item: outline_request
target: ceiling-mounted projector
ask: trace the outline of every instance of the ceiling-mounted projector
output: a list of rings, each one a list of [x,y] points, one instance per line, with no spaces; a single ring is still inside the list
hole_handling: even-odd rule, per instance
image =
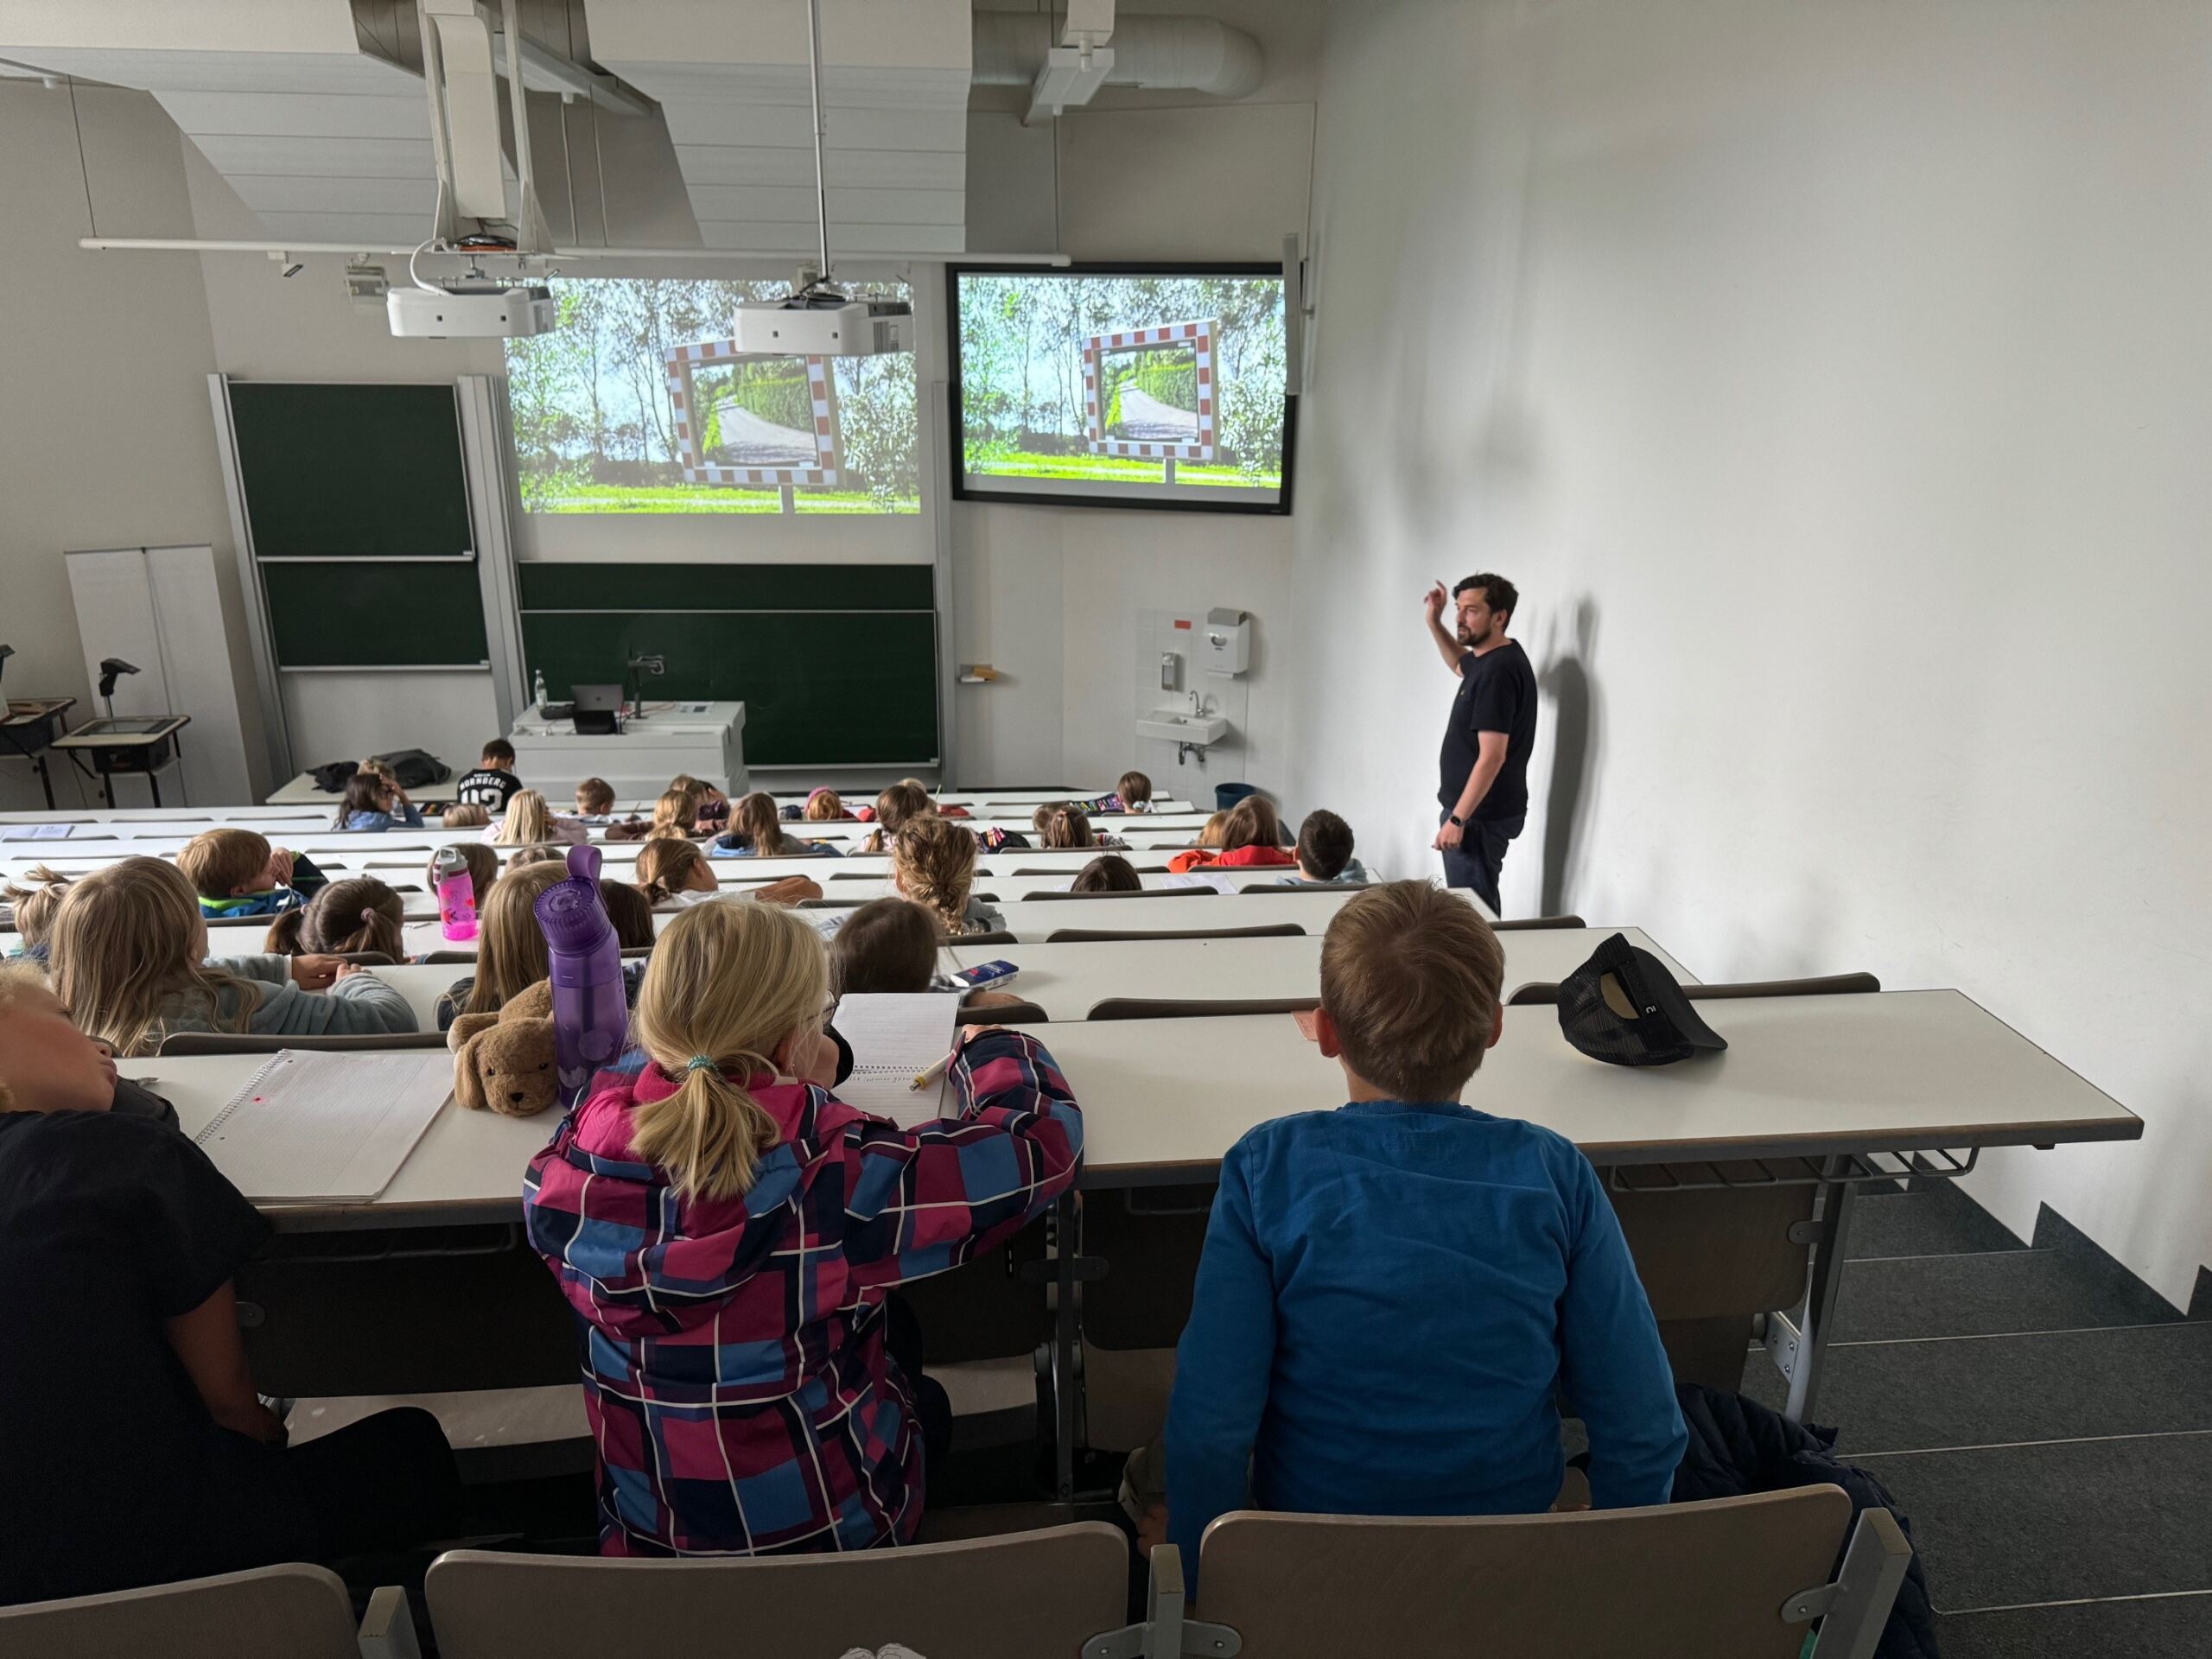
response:
[[[747,353],[823,356],[864,356],[911,351],[914,344],[912,305],[897,301],[852,299],[831,289],[802,292],[784,302],[740,304],[734,315],[731,334],[739,351]]]
[[[453,284],[446,287],[393,286],[385,296],[391,333],[397,337],[526,337],[552,331],[557,323],[557,305],[544,284],[511,285],[485,283]]]

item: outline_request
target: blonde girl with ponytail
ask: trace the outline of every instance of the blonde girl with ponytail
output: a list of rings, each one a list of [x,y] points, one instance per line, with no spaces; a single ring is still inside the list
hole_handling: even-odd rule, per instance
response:
[[[502,817],[486,828],[485,839],[493,844],[510,847],[543,844],[579,845],[588,840],[588,830],[580,820],[553,814],[542,791],[526,789],[517,791],[511,798]]]
[[[934,816],[909,821],[891,841],[891,876],[897,893],[931,911],[946,936],[954,937],[997,931],[1004,924],[1001,912],[971,894],[978,854],[976,835],[958,824]]]
[[[524,1175],[527,1233],[591,1335],[582,1380],[597,1445],[601,1548],[608,1554],[851,1550],[912,1542],[921,1518],[924,1459],[950,1441],[950,1411],[941,1388],[920,1373],[918,1326],[889,1287],[961,1265],[1012,1237],[1073,1184],[1081,1154],[1082,1118],[1048,1052],[1028,1033],[989,1027],[966,1031],[945,1072],[945,1116],[906,1130],[837,1099],[828,957],[820,935],[798,915],[771,906],[704,904],[674,918],[650,959],[623,1065],[600,1074]],[[789,1491],[792,1503],[740,1509],[732,1490]]]
[[[313,957],[248,956],[207,961],[208,931],[192,885],[172,863],[134,856],[73,882],[56,912],[50,946],[54,989],[80,1028],[128,1057],[156,1052],[164,1037],[179,1032],[226,1032],[267,1035],[357,1035],[414,1032],[416,1021],[406,998],[369,970]],[[306,988],[317,978],[334,984],[327,995]]]

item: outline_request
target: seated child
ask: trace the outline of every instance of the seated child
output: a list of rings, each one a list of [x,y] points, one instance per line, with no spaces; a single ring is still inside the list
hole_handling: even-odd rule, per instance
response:
[[[511,742],[497,737],[483,745],[479,767],[464,774],[453,785],[455,803],[481,806],[494,818],[506,810],[511,799],[523,786],[513,772],[517,756]]]
[[[810,792],[800,814],[803,820],[809,822],[835,822],[849,818],[839,793],[829,788],[818,788]]]
[[[639,884],[650,906],[685,906],[722,899],[758,900],[790,905],[804,899],[823,897],[822,887],[804,876],[787,877],[758,887],[722,888],[704,854],[692,842],[664,838],[649,842],[641,849],[635,866]]]
[[[534,901],[547,887],[566,878],[565,863],[557,857],[517,867],[512,863],[478,907],[479,929],[475,971],[454,982],[434,1005],[438,1029],[447,1030],[462,1013],[496,1013],[511,996],[549,975],[549,950],[534,912]]]
[[[458,1475],[436,1419],[416,1408],[385,1411],[289,1450],[284,1424],[257,1399],[240,1334],[233,1275],[269,1236],[268,1224],[189,1138],[156,1120],[111,1111],[117,1068],[32,969],[0,971],[0,1322],[21,1337],[0,1346],[0,1488],[12,1513],[0,1557],[0,1605],[106,1592],[291,1561],[320,1561],[424,1544],[457,1530]]]
[[[1472,908],[1429,883],[1402,880],[1352,898],[1330,925],[1323,946],[1317,1029],[1320,1055],[1341,1062],[1350,1104],[1274,1118],[1249,1131],[1224,1158],[1166,1424],[1166,1537],[1195,1562],[1201,1533],[1218,1514],[1243,1508],[1380,1516],[1538,1513],[1553,1506],[1564,1475],[1557,1396],[1563,1392],[1588,1427],[1590,1490],[1597,1508],[1666,1503],[1688,1440],[1658,1330],[1603,1184],[1576,1146],[1548,1129],[1460,1104],[1467,1084],[1502,1033],[1503,948]]]
[[[924,817],[907,823],[898,833],[891,846],[891,877],[898,895],[920,904],[932,912],[947,938],[1000,931],[1003,925],[1003,915],[987,903],[971,896],[979,848],[975,836],[965,828],[937,817]]]
[[[442,829],[451,830],[471,828],[483,828],[491,823],[491,816],[485,807],[472,804],[455,803],[448,805],[439,817]]]
[[[856,907],[836,934],[830,946],[833,982],[838,995],[868,993],[900,994],[963,993],[963,1007],[1012,1007],[1023,1001],[1019,995],[995,990],[970,991],[958,978],[939,971],[940,932],[934,915],[921,906],[903,899],[880,899]]]
[[[1341,817],[1325,810],[1316,810],[1302,821],[1295,849],[1297,874],[1279,879],[1277,885],[1294,887],[1311,885],[1348,882],[1368,884],[1372,879],[1353,853],[1354,840],[1351,828]]]
[[[1080,893],[1116,892],[1138,892],[1143,890],[1143,883],[1138,873],[1127,859],[1113,853],[1090,860],[1075,879],[1071,891]]]
[[[604,779],[594,776],[583,780],[576,786],[575,798],[576,817],[587,820],[605,820],[613,815],[616,804],[616,795],[611,785]]]
[[[774,798],[764,792],[753,792],[737,804],[730,831],[716,838],[714,855],[737,857],[803,857],[841,855],[840,849],[832,842],[792,836],[785,832]]]
[[[823,1028],[831,982],[824,944],[807,921],[776,906],[707,904],[675,917],[652,956],[623,1062],[600,1073],[524,1176],[526,1232],[590,1334],[582,1379],[597,1444],[599,1532],[603,1555],[856,1550],[911,1542],[922,1516],[924,1459],[941,1456],[950,1434],[950,1403],[918,1368],[918,1327],[886,1304],[889,1287],[980,1257],[1026,1226],[1073,1182],[1081,1154],[1081,1116],[1047,1052],[1026,1033],[988,1028],[964,1039],[948,1074],[961,1114],[910,1130],[859,1112],[832,1093],[837,1048]]]
[[[872,807],[862,807],[855,816],[862,822],[873,821],[877,828],[861,843],[859,850],[874,854],[887,851],[893,837],[908,823],[933,813],[934,804],[925,789],[912,781],[892,785],[880,793]]]
[[[1151,781],[1146,774],[1131,769],[1121,776],[1114,792],[1087,804],[1093,812],[1110,814],[1139,814],[1152,810],[1153,791]]]
[[[1283,848],[1281,822],[1273,804],[1255,794],[1244,798],[1221,817],[1217,851],[1210,851],[1202,831],[1200,848],[1177,854],[1168,862],[1170,872],[1181,873],[1201,868],[1294,867],[1295,858]],[[1208,820],[1207,832],[1213,830],[1212,820]]]
[[[173,864],[143,855],[124,860],[73,882],[56,915],[50,945],[54,990],[82,1027],[125,1057],[154,1052],[165,1035],[178,1032],[249,1033],[258,1035],[350,1035],[414,1032],[417,1023],[406,997],[369,969],[314,957],[250,956],[207,960],[208,929],[189,882]]]
[[[731,811],[731,802],[723,791],[706,780],[695,778],[689,774],[677,774],[670,784],[671,791],[689,791],[697,797],[692,828],[694,834],[709,835],[717,833],[728,823]]]
[[[1124,850],[1127,844],[1116,836],[1098,835],[1092,828],[1087,810],[1078,804],[1066,804],[1052,808],[1039,827],[1042,833],[1041,845],[1046,849],[1057,850],[1098,848]]]
[[[510,871],[537,863],[552,863],[565,866],[566,848],[544,842],[517,847],[508,854],[505,868]]]
[[[702,798],[695,784],[690,787],[672,787],[657,798],[651,827],[645,838],[651,839],[668,837],[688,838],[694,834]]]
[[[264,836],[246,829],[224,826],[200,832],[179,850],[175,863],[197,893],[201,913],[211,918],[271,915],[298,910],[327,879],[305,857],[273,847]]]
[[[652,903],[636,885],[602,875],[600,880],[602,900],[617,938],[618,948],[624,950],[650,949],[656,940]]]
[[[589,830],[580,820],[551,813],[542,792],[526,789],[515,791],[503,815],[486,829],[485,840],[492,844],[507,846],[539,845],[582,845],[589,840]]]
[[[21,944],[9,953],[10,959],[26,959],[41,964],[47,961],[53,918],[72,880],[40,863],[22,875],[22,887],[12,882],[0,887],[0,898],[5,898],[11,908],[13,926]]]
[[[386,775],[364,768],[349,779],[334,821],[334,830],[353,832],[380,832],[397,827],[423,829],[423,813],[409,801],[404,791]]]
[[[340,879],[321,889],[305,908],[290,911],[276,918],[264,941],[264,950],[283,957],[321,957],[377,951],[391,957],[396,965],[409,961],[404,938],[404,905],[399,894],[382,880],[365,877]]]

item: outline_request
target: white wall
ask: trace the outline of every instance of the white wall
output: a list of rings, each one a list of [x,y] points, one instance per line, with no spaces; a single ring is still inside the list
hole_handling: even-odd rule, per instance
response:
[[[1574,4],[1364,4],[1332,14],[1316,172],[1322,292],[1301,487],[1294,787],[1344,801],[1379,790],[1398,810],[1361,836],[1396,874],[1428,868],[1433,749],[1452,683],[1422,642],[1415,602],[1425,580],[1495,567],[1522,584],[1523,637],[1552,690],[1531,781],[1538,805],[1505,870],[1509,912],[1569,906],[1599,923],[1641,923],[1708,978],[1870,968],[1891,986],[1958,985],[2145,1117],[2142,1143],[1992,1154],[1969,1188],[2021,1231],[2046,1199],[2178,1303],[2212,1252],[2212,1114],[2204,1109],[2212,899],[2204,847],[2212,519],[2204,458],[2212,430],[2212,227],[2188,206],[2212,194],[2212,10],[2112,0],[1885,6],[1587,0]],[[1586,787],[1557,764],[1587,735]]]
[[[16,647],[0,689],[16,696],[76,696],[73,723],[94,713],[63,556],[66,550],[208,543],[228,565],[229,537],[205,383],[213,359],[206,307],[189,258],[165,266],[131,256],[82,251],[74,245],[95,220],[102,232],[188,236],[179,133],[149,95],[80,85],[54,90],[35,80],[0,79],[0,641]],[[22,761],[0,760],[0,802],[14,809],[43,804],[35,778]],[[75,775],[55,757],[57,800],[77,801]],[[128,798],[143,799],[143,785],[124,784]],[[257,748],[257,720],[248,731],[249,753]]]

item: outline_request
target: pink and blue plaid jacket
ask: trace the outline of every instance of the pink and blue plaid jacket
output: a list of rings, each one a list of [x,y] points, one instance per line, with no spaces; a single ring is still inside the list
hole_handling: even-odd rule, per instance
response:
[[[950,1070],[966,1114],[910,1132],[860,1112],[817,1086],[754,1078],[752,1092],[782,1131],[747,1194],[720,1201],[680,1200],[662,1170],[635,1160],[629,1141],[630,1106],[673,1093],[675,1085],[635,1051],[601,1074],[527,1171],[524,1192],[528,1234],[583,1322],[582,1388],[597,1449],[601,1550],[609,1555],[831,1551],[912,1541],[923,1505],[922,1445],[907,1382],[885,1354],[881,1302],[889,1286],[947,1270],[1011,1237],[1073,1183],[1082,1152],[1082,1117],[1046,1051],[1027,1034],[995,1030],[969,1042]]]

